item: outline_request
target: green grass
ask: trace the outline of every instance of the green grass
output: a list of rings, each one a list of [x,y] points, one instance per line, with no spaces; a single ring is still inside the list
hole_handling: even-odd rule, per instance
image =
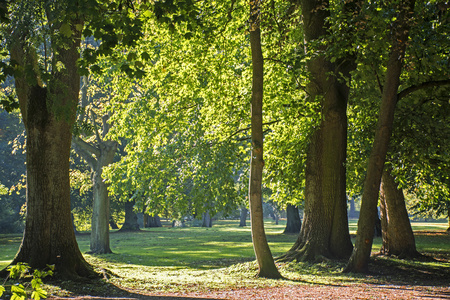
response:
[[[325,262],[317,264],[299,263],[279,264],[280,271],[291,281],[257,280],[255,276],[257,268],[252,245],[250,227],[242,228],[238,227],[238,221],[226,220],[215,222],[212,228],[189,227],[185,228],[173,228],[167,227],[146,229],[136,233],[127,233],[113,232],[110,236],[110,243],[113,254],[101,255],[85,255],[86,259],[95,266],[109,270],[116,275],[109,280],[114,284],[131,289],[162,292],[197,291],[219,289],[297,284],[339,284],[343,281],[347,284],[375,281],[379,279],[348,275],[341,272],[345,262]],[[267,237],[273,256],[279,256],[291,248],[298,235],[282,235],[286,223],[282,221],[276,226],[272,220],[266,220],[265,225]],[[448,261],[450,250],[450,236],[445,234],[422,234],[416,235],[416,242],[419,251],[447,255],[447,260],[442,265],[449,266]],[[0,268],[4,267],[10,262],[17,251],[21,240],[21,236],[0,234]],[[434,223],[413,224],[414,230],[441,231],[446,229],[446,224]],[[79,247],[83,253],[89,250],[89,234],[77,235]],[[403,268],[418,268],[407,262],[395,262]],[[378,251],[381,245],[381,238],[375,238],[373,250]],[[420,263],[423,267],[431,270],[437,266]],[[350,221],[349,229],[356,228],[356,221]],[[382,259],[376,259],[381,264],[389,264]],[[65,292],[58,290],[60,294]]]

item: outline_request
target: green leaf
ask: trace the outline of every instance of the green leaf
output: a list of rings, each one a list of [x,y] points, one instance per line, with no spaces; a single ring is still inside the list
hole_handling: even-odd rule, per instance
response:
[[[37,300],[42,299],[47,297],[47,292],[41,288],[36,288],[35,291],[32,292],[31,297],[33,299]]]
[[[5,291],[5,288],[2,286],[0,286],[0,298],[2,296]]]
[[[71,37],[73,33],[71,29],[71,27],[69,23],[63,23],[60,28],[60,30],[61,34],[62,34],[67,37]]]

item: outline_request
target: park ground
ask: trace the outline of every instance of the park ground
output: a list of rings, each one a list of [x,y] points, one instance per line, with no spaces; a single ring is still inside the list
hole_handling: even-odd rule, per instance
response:
[[[111,237],[111,247],[114,254],[84,256],[103,275],[103,279],[83,282],[61,281],[54,278],[44,280],[50,298],[99,299],[202,299],[406,299],[450,299],[450,235],[446,233],[447,223],[413,222],[417,248],[425,256],[415,260],[404,260],[376,255],[381,245],[381,238],[375,238],[373,249],[374,256],[370,266],[371,273],[363,275],[341,273],[346,261],[337,262],[325,261],[315,263],[299,262],[277,264],[285,280],[259,279],[255,277],[257,269],[251,242],[250,227],[240,228],[237,220],[217,221],[212,228],[189,227],[185,228],[152,228],[133,233],[112,232]],[[266,231],[270,247],[275,257],[284,253],[293,245],[297,236],[282,234],[284,227],[283,220],[277,225],[271,220],[266,220]],[[12,259],[20,244],[21,235],[0,234],[0,268],[5,267]],[[89,234],[83,233],[77,237],[82,253],[89,250]],[[350,221],[350,230],[354,235],[356,228],[356,221]]]

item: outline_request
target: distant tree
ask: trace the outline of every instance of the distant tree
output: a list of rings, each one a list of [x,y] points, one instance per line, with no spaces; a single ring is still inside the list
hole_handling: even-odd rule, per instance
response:
[[[287,220],[285,229],[283,233],[299,233],[302,225],[299,213],[299,210],[297,206],[291,204],[287,204],[286,211],[287,216]]]
[[[118,146],[118,142],[109,140],[106,137],[110,129],[109,116],[106,112],[101,117],[101,124],[96,123],[99,118],[94,109],[95,103],[88,102],[94,102],[93,98],[99,95],[88,95],[89,79],[85,75],[83,78],[83,87],[81,91],[80,110],[84,113],[79,116],[80,121],[89,124],[92,130],[78,130],[72,138],[73,147],[78,155],[79,155],[87,162],[91,169],[91,177],[93,189],[93,210],[91,228],[90,253],[95,253],[100,254],[107,253],[111,253],[109,241],[110,200],[106,183],[102,177],[104,167],[110,165],[113,161]],[[110,95],[111,91],[100,91]],[[101,99],[96,100],[101,104]],[[91,139],[93,135],[96,139]],[[90,141],[86,140],[91,137]]]

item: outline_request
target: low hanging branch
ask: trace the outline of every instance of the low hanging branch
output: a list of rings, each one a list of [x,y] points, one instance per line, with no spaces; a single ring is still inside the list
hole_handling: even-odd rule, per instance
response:
[[[420,84],[411,86],[398,93],[397,98],[397,103],[402,99],[414,92],[422,89],[441,86],[450,85],[450,79],[445,79],[447,80],[440,80],[424,82]]]

